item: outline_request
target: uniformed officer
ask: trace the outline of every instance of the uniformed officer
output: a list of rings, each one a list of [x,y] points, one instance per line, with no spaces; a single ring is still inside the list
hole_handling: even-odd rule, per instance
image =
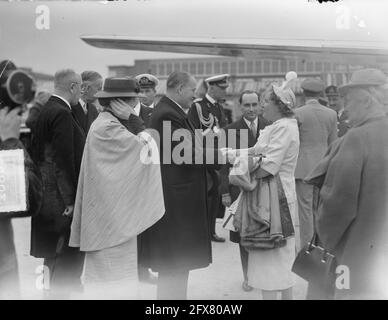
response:
[[[136,115],[140,117],[144,121],[144,125],[148,128],[154,105],[155,98],[156,94],[156,87],[160,81],[156,77],[150,74],[141,74],[135,77],[135,78],[140,89],[140,92],[146,97],[139,100],[137,104],[134,108]],[[141,233],[137,238],[138,254],[138,274],[140,282],[147,282],[155,284],[157,279],[155,275],[151,273],[149,269],[143,266],[143,256],[148,249],[142,239],[143,237]]]
[[[218,134],[221,128],[225,127],[228,123],[225,115],[225,111],[221,104],[225,100],[226,94],[226,90],[229,85],[228,81],[230,76],[231,75],[225,74],[205,78],[205,82],[208,87],[207,92],[203,98],[196,99],[190,109],[188,116],[192,123],[196,129],[202,129],[204,135],[208,134],[212,132]],[[224,238],[217,236],[215,229],[216,217],[222,218],[224,209],[221,199],[219,189],[219,174],[217,170],[213,169],[207,169],[208,185],[208,208],[209,224],[211,228],[212,237],[212,241],[221,242],[225,242]]]
[[[140,88],[140,92],[144,95],[146,96],[146,97],[142,99],[142,103],[146,106],[150,108],[154,108],[156,95],[157,94],[156,90],[156,86],[159,84],[159,80],[154,76],[150,74],[141,74],[135,77],[138,82]]]
[[[334,110],[337,114],[338,137],[340,137],[344,135],[350,127],[346,114],[344,111],[344,106],[343,101],[341,98],[337,87],[333,85],[326,87],[325,92],[327,98],[329,103],[328,106],[329,107]]]

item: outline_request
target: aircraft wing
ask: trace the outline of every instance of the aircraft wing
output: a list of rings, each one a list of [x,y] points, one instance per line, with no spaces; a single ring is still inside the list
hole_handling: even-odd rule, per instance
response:
[[[135,37],[114,35],[112,36],[84,35],[80,38],[88,44],[100,48],[116,49],[140,51],[151,51],[192,54],[226,56],[252,58],[276,58],[283,59],[291,57],[295,57],[308,59],[312,57],[316,59],[332,61],[336,61],[339,63],[366,64],[384,63],[388,62],[388,43],[384,42],[370,41],[352,41],[305,39],[269,39],[249,38],[245,39],[239,38],[234,39],[222,38],[189,38],[185,39],[177,38],[167,38]]]

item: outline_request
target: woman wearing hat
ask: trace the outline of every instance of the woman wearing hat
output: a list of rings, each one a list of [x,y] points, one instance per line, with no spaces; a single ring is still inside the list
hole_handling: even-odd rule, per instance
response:
[[[288,214],[294,225],[294,220],[297,213],[297,208],[294,173],[299,151],[299,137],[298,126],[292,110],[296,100],[292,90],[288,88],[272,85],[266,91],[263,98],[264,108],[263,116],[273,123],[262,130],[254,147],[248,149],[248,154],[259,160],[254,156],[263,155],[262,161],[254,176],[258,179],[278,176],[280,180],[284,202],[288,204]],[[282,299],[292,299],[292,288],[295,282],[291,269],[295,258],[295,238],[294,229],[291,223],[291,230],[285,238],[285,245],[269,249],[249,249],[248,270],[249,285],[262,291],[264,299],[276,299],[279,290],[282,294]],[[235,157],[239,150],[230,152],[231,160]],[[255,210],[260,210],[261,204]]]
[[[164,213],[164,205],[159,164],[147,164],[140,157],[147,145],[143,137],[144,133],[136,135],[141,129],[142,121],[135,115],[134,108],[141,96],[135,80],[128,78],[106,78],[103,90],[96,95],[104,109],[93,123],[88,134],[82,161],[71,231],[70,246],[78,247],[85,252],[84,282],[87,296],[90,292],[95,298],[137,298],[137,248],[136,237],[160,219]]]

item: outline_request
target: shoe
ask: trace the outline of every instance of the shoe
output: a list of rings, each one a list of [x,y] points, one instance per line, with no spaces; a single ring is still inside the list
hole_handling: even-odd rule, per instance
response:
[[[243,281],[242,286],[243,291],[248,292],[252,291],[253,289],[253,287],[249,286],[247,281]]]
[[[211,240],[215,242],[225,242],[225,238],[219,237],[219,236],[215,234],[213,235],[212,236]]]
[[[142,282],[156,285],[157,283],[158,277],[153,274],[152,274],[147,268],[145,272],[143,271],[139,273],[139,281]]]

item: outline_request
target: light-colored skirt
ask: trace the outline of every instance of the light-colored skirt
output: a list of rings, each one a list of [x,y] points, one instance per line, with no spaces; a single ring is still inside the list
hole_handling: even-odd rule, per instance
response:
[[[296,251],[295,236],[288,238],[285,246],[280,248],[265,250],[249,250],[248,263],[248,281],[249,285],[260,290],[275,291],[285,290],[295,285],[295,276],[291,271],[296,255]],[[297,207],[296,201],[293,203],[289,203],[291,217],[294,218]]]
[[[84,289],[84,296],[88,299],[138,299],[138,284],[137,261],[137,241],[136,237],[124,243],[114,247],[92,252],[86,252],[83,277]]]

